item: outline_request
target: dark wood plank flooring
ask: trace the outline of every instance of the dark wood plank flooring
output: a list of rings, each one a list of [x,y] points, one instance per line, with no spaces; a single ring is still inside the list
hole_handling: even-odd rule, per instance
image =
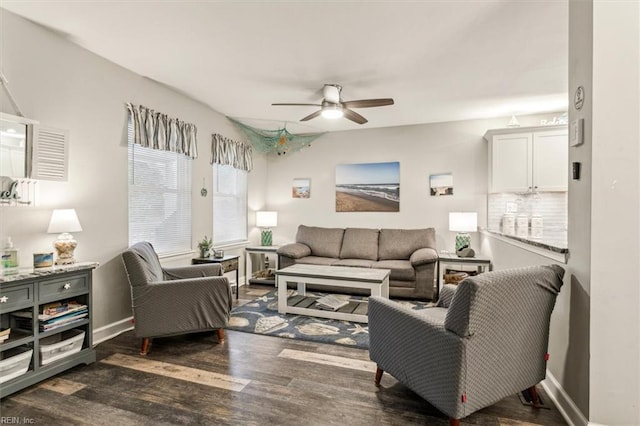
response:
[[[230,331],[226,331],[226,340],[219,345],[216,332],[155,339],[147,358],[138,355],[140,341],[130,331],[97,346],[98,361],[92,365],[76,367],[53,378],[3,399],[0,403],[1,416],[30,420],[39,425],[361,425],[449,424],[447,418],[388,374],[383,376],[381,389],[374,385],[375,365],[371,364],[366,350]],[[567,424],[539,385],[541,396],[550,409],[534,409],[523,405],[515,395],[463,419],[462,424],[493,425],[562,425]],[[253,285],[241,288],[239,304],[243,304],[273,288]]]

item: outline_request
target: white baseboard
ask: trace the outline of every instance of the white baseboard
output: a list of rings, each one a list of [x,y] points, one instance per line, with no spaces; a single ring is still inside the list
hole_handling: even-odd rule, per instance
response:
[[[134,328],[133,323],[133,317],[130,317],[107,325],[93,330],[93,344],[95,345],[112,338],[126,331],[132,330]]]
[[[541,382],[543,387],[569,425],[576,426],[597,426],[596,424],[590,423],[552,374],[548,369],[546,372],[546,379]]]

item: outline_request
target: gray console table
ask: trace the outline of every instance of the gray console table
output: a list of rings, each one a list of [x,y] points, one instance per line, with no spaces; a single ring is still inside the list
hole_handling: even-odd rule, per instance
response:
[[[4,360],[8,359],[5,355],[16,352],[33,350],[28,370],[23,374],[0,383],[0,399],[4,397],[80,364],[88,364],[96,361],[96,355],[92,342],[92,310],[91,306],[92,278],[92,270],[99,265],[95,263],[79,263],[71,265],[58,266],[41,270],[22,269],[13,274],[0,276],[0,324],[3,330],[11,327],[9,338],[0,343],[0,351]],[[41,331],[38,316],[42,311],[42,307],[47,303],[74,301],[87,306],[88,315],[65,323],[47,331]],[[43,364],[40,354],[42,339],[62,337],[61,333],[71,331],[84,332],[81,350]],[[19,313],[26,321],[19,321],[14,314]]]

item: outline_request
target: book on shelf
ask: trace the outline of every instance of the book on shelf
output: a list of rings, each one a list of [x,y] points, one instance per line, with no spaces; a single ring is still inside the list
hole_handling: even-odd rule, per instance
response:
[[[48,321],[53,319],[71,314],[77,312],[87,311],[87,305],[83,305],[75,303],[66,305],[64,310],[60,310],[54,312],[50,310],[43,310],[43,313],[38,315],[38,319],[41,321]]]
[[[56,321],[48,323],[40,323],[40,326],[39,330],[44,332],[52,330],[59,327],[65,326],[72,323],[79,321],[88,316],[88,312],[79,313],[79,314],[60,319]]]
[[[334,295],[327,295],[320,298],[316,301],[316,305],[321,309],[326,310],[332,310],[334,311],[349,304],[349,301],[338,297]]]
[[[78,305],[65,311],[61,311],[53,315],[39,314],[38,317],[39,331],[43,332],[67,325],[70,323],[78,321],[88,316],[88,309],[86,305]],[[21,329],[29,330],[33,330],[32,311],[21,311],[12,313],[16,326]]]
[[[60,301],[56,302],[50,303],[42,305],[42,315],[55,315],[61,312],[65,312],[76,308],[85,305],[82,305],[75,301]]]
[[[8,336],[6,337],[8,337],[11,331],[11,328],[8,328],[0,330],[0,337]]]

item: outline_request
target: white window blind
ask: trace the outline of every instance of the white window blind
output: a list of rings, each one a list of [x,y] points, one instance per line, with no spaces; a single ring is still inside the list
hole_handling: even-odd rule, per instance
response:
[[[242,170],[236,169],[228,165],[213,164],[213,169],[214,195],[213,199],[214,245],[228,244],[247,240],[247,172]]]
[[[128,150],[129,162],[129,244],[144,241],[151,242],[158,254],[185,252],[191,250],[191,183],[192,179],[191,160],[184,155],[173,152],[156,150],[133,144],[130,131]]]

